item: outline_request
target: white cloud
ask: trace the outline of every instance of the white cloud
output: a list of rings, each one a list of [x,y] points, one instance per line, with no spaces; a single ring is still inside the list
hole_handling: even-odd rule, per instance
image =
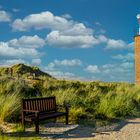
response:
[[[105,34],[106,32],[106,30],[104,29],[100,29],[95,32],[98,34]]]
[[[31,58],[35,58],[39,56],[40,55],[36,49],[30,48],[24,48],[20,47],[22,48],[17,48],[11,47],[7,44],[9,43],[4,42],[0,42],[0,57],[2,57],[6,58],[4,57],[8,58],[6,57],[10,58],[8,57],[15,58],[24,58],[28,57]]]
[[[67,14],[60,16],[56,16],[52,13],[48,11],[44,11],[46,12],[43,12],[35,14],[31,14],[22,19],[16,19],[12,24],[12,26],[13,30],[18,31],[26,31],[32,29],[32,28],[37,30],[42,29],[49,29],[50,31],[51,32],[47,34],[46,41],[49,46],[71,48],[77,47],[82,48],[87,48],[104,43],[106,45],[106,49],[128,49],[132,48],[133,44],[134,43],[127,44],[125,41],[121,40],[117,40],[109,38],[103,35],[102,35],[104,31],[102,30],[98,31],[98,35],[94,35],[97,33],[92,29],[87,27],[82,23],[72,20],[71,16]],[[101,23],[95,23],[98,25]]]
[[[18,39],[16,39],[16,38],[6,42],[0,42],[0,64],[7,65],[23,62],[24,64],[26,62],[31,63],[37,65],[39,65],[41,63],[41,59],[40,58],[42,55],[43,54],[36,49],[39,48],[45,45],[45,41],[36,35],[34,36],[23,36]]]
[[[74,80],[86,81],[88,80],[84,77],[78,76],[73,73],[69,72],[66,72],[55,70],[52,71],[46,70],[46,72],[56,78],[61,79]]]
[[[18,63],[26,63],[26,64],[30,63],[34,64],[39,65],[41,62],[40,58],[42,54],[37,49],[37,47],[41,47],[42,45],[41,40],[39,43],[39,38],[36,36],[30,37],[32,36],[24,36],[18,39],[14,39],[6,42],[0,42],[0,64],[1,66],[5,66],[12,65]]]
[[[32,63],[33,65],[37,65],[41,64],[41,59],[32,59]]]
[[[113,56],[111,57],[114,59],[125,61],[133,61],[134,59],[134,53],[129,53],[125,55],[123,55],[121,54]]]
[[[108,42],[108,38],[107,37],[103,35],[99,35],[97,38],[100,44],[101,43],[107,43]]]
[[[62,17],[67,19],[71,19],[72,18],[70,14],[63,14]]]
[[[46,68],[45,66],[45,70],[51,71],[52,69],[52,72],[55,68],[55,64],[52,62],[48,64]]]
[[[69,60],[70,59],[58,60],[57,59],[53,61],[54,62],[49,63],[47,67],[46,66],[46,70],[50,70],[49,71],[53,70],[57,67],[70,67],[81,66],[82,64],[81,60],[77,59],[73,59]]]
[[[134,42],[128,44],[128,48],[131,50],[134,50]]]
[[[58,31],[52,31],[51,33],[47,35],[47,39],[46,39],[48,44],[51,46],[60,47],[70,48],[74,47],[87,48],[88,48],[96,44],[98,44],[98,41],[91,35],[83,35],[85,36],[79,35],[74,36],[72,35],[63,35],[63,32],[62,34]]]
[[[0,10],[0,22],[7,22],[11,21],[11,15],[5,11],[4,10]]]
[[[16,19],[12,24],[12,28],[17,31],[26,31],[32,28],[37,29],[42,29],[46,28],[51,30],[52,31],[48,34],[46,39],[48,44],[51,46],[68,47],[78,47],[85,48],[90,47],[98,43],[96,39],[93,35],[93,29],[89,28],[86,27],[83,23],[79,23],[63,16],[56,16],[52,13],[48,11],[44,12],[42,12],[38,14],[32,14],[28,16],[23,19]]]
[[[123,49],[127,47],[127,45],[124,41],[120,40],[109,39],[107,43],[106,49]]]
[[[32,36],[23,36],[18,39],[13,39],[8,42],[8,45],[14,47],[23,47],[36,48],[43,47],[45,45],[45,41],[43,39],[36,35]]]
[[[24,64],[28,62],[23,61],[25,60],[19,59],[12,59],[10,60],[1,60],[0,62],[0,66],[10,66],[15,64],[24,63]]]
[[[45,71],[51,75],[56,78],[63,79],[63,78],[70,79],[74,77],[74,74],[69,72],[55,71]]]
[[[61,61],[59,60],[54,60],[54,64],[60,66],[80,66],[82,64],[81,60],[77,59],[75,59],[67,60],[69,59],[65,59]]]
[[[85,70],[86,71],[90,73],[99,73],[100,71],[97,65],[90,65],[86,67]]]
[[[93,67],[89,67],[89,69],[85,71],[95,75],[90,76],[94,78],[91,80],[95,80],[99,79],[97,80],[108,81],[118,81],[129,82],[133,82],[134,73],[133,70],[134,64],[131,62],[123,62],[119,63],[105,64],[101,66],[96,66],[95,64],[96,68],[95,66],[95,73],[97,68],[97,71],[96,76],[94,72],[93,73],[91,72],[94,71],[94,66],[92,71],[92,68]],[[98,70],[99,68],[99,72]]]
[[[42,12],[37,14],[32,14],[28,16],[23,19],[17,19],[13,22],[12,26],[14,30],[21,31],[25,31],[31,28],[38,29],[42,29],[46,28],[56,30],[62,30],[68,28],[69,25],[70,27],[72,23],[67,21],[68,20],[62,17],[56,16],[54,16],[51,12],[47,11],[44,11],[46,12]]]
[[[48,64],[49,65],[44,68],[46,72],[57,78],[62,79],[72,79],[76,80],[81,79],[83,80],[85,78],[75,75],[74,73],[68,72],[70,67],[74,67],[75,68],[77,66],[82,66],[82,64],[81,60],[77,59],[71,59],[57,60],[57,59],[52,62]]]
[[[134,64],[131,62],[122,62],[124,63],[120,64],[120,67],[126,70],[128,69],[128,70],[134,67]]]
[[[45,46],[45,41],[37,36],[37,35],[33,36],[22,36],[21,38],[17,39],[13,39],[9,41],[5,42],[0,42],[0,58],[3,59],[7,58],[16,59],[22,59],[20,58],[28,59],[32,58],[33,59],[38,59],[41,55],[41,53],[36,49],[43,46],[44,44]]]
[[[124,41],[122,40],[108,39],[106,43],[107,43],[106,48],[107,49],[128,49],[129,50],[130,48],[131,50],[134,45],[134,43],[133,42],[128,44]]]
[[[120,63],[108,64],[103,65],[101,69],[103,70],[101,71],[108,70],[110,72],[116,72],[116,73],[119,71],[123,72],[128,71],[130,71],[134,64],[131,62],[124,62]],[[118,74],[119,74],[120,73],[118,73]]]
[[[121,49],[119,50],[125,49],[132,50],[134,47],[134,42],[130,43],[126,43],[125,41],[121,40],[117,40],[109,38],[104,35],[101,34],[96,37],[98,41],[98,44],[102,44],[100,43],[105,44],[105,49],[117,50]]]
[[[68,28],[71,32],[71,30],[75,31],[73,30],[80,31],[80,33],[84,32],[83,33],[87,32],[88,33],[92,33],[92,29],[86,28],[82,23],[78,23],[74,21],[66,19],[65,17],[58,16],[52,15],[54,14],[48,11],[44,11],[46,12],[42,12],[37,14],[32,14],[27,16],[23,19],[17,19],[13,22],[12,27],[14,30],[21,31],[25,31],[31,28],[38,29],[42,29],[46,28],[48,29],[61,31],[65,31],[67,32]]]
[[[89,28],[88,28],[82,23],[73,22],[73,24],[65,30],[57,30],[61,32],[61,34],[66,35],[77,36],[81,35],[82,36],[89,36],[93,35],[93,31],[94,33],[93,29]],[[71,22],[70,20],[69,22]]]
[[[105,69],[109,68],[110,70],[110,68],[113,69],[115,65],[113,64],[105,64],[101,67],[103,67],[103,69]]]

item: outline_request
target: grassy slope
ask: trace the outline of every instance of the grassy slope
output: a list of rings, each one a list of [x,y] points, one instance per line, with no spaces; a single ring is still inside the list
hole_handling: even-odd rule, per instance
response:
[[[23,64],[17,64],[15,65],[11,66],[13,67],[1,67],[0,70],[0,75],[2,76],[6,75],[11,76],[17,76],[17,74],[18,74],[23,77],[25,77],[35,74],[36,77],[43,76],[50,78],[54,78],[52,76],[46,73],[41,71],[38,67],[34,66],[30,67],[32,66],[28,66]]]

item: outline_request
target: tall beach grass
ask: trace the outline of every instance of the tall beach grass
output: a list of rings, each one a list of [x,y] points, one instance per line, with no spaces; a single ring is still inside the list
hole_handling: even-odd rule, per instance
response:
[[[69,115],[70,121],[78,122],[82,119],[88,119],[92,120],[97,119],[105,119],[124,118],[130,116],[139,116],[140,108],[140,87],[133,84],[123,83],[116,83],[94,82],[86,82],[72,81],[44,79],[32,84],[32,85],[27,82],[23,85],[21,81],[17,81],[4,79],[0,83],[0,121],[18,120],[21,116],[20,112],[21,106],[20,107],[21,102],[21,98],[29,98],[38,96],[41,97],[56,96],[58,106],[64,104],[69,106],[70,111]]]

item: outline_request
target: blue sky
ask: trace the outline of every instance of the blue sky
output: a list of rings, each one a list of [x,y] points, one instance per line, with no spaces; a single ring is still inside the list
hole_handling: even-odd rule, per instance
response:
[[[134,45],[133,41],[134,31],[138,29],[138,24],[135,16],[140,13],[139,7],[140,1],[116,0],[61,0],[57,1],[53,0],[42,0],[36,1],[32,0],[28,1],[22,0],[0,0],[0,66],[9,66],[18,63],[24,63],[30,65],[37,65],[42,69],[55,77],[68,79],[89,80],[114,81],[134,82]]]

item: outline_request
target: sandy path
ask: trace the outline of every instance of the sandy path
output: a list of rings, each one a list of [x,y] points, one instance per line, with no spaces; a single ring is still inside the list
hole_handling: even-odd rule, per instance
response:
[[[36,136],[40,139],[38,140],[42,139],[61,140],[140,140],[140,118],[134,118],[136,119],[132,119],[121,122],[118,124],[114,124],[110,126],[94,128],[88,127],[84,127],[76,125],[66,125],[62,123],[52,123],[44,125],[41,128],[40,126],[41,130],[39,136]],[[26,133],[23,133],[23,136],[27,135],[27,138],[34,136],[34,128],[35,127],[26,129]],[[15,133],[11,132],[10,134],[9,132],[9,136],[16,137],[14,138],[18,137],[19,133]]]
[[[95,139],[100,140],[104,140],[102,139],[107,140],[140,140],[140,118],[136,118],[138,119],[128,120],[128,123],[119,130],[120,131],[109,132],[101,135],[100,133],[100,135],[96,135]]]
[[[77,139],[75,140],[140,140],[140,118],[136,118],[136,119],[127,120],[127,122],[124,122],[120,123],[120,124],[114,131],[106,132],[104,131],[96,133],[94,132],[96,131],[91,128],[79,128],[68,133],[67,133],[59,138],[56,139],[59,140],[57,139],[61,140],[59,139],[64,140],[66,139],[73,140]]]

